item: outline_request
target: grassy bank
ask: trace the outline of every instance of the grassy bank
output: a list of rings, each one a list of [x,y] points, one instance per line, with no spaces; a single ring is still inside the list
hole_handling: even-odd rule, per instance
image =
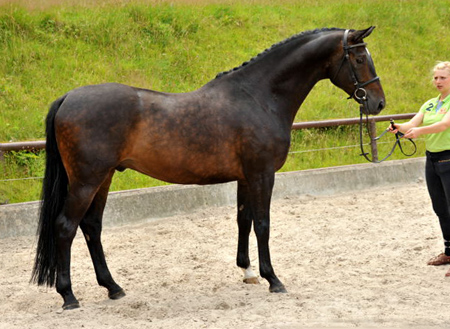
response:
[[[254,1],[242,3],[235,1],[99,1],[5,1],[0,2],[0,120],[0,142],[44,139],[43,123],[50,103],[65,92],[79,86],[104,82],[119,82],[140,87],[170,92],[187,92],[198,88],[213,78],[218,73],[239,65],[275,43],[301,31],[323,27],[365,28],[374,24],[377,28],[367,41],[385,90],[388,104],[384,114],[408,113],[415,112],[424,101],[436,94],[430,82],[430,70],[437,60],[448,60],[447,45],[450,11],[446,1],[395,1],[385,0],[363,1],[358,0],[336,1]],[[283,170],[295,170],[363,162],[357,148],[339,149],[343,145],[357,145],[356,129],[346,128],[301,131],[293,133],[293,151],[300,152],[291,154]],[[42,154],[8,156],[0,173],[0,203],[38,199],[39,180],[19,181],[3,181],[14,178],[42,176]],[[345,100],[345,94],[327,81],[319,83],[306,100],[295,121],[304,121],[354,117],[358,115],[358,107],[354,102]],[[138,174],[126,172],[114,179],[113,190],[161,184]],[[304,150],[334,148],[328,151],[304,152]],[[23,189],[30,195],[21,196]]]

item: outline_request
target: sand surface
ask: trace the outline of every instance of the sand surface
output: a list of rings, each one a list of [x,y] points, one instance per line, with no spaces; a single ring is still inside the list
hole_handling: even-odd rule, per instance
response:
[[[242,281],[242,273],[235,265],[237,238],[236,211],[234,207],[221,207],[136,225],[105,229],[103,237],[107,260],[114,277],[128,295],[117,301],[108,300],[106,290],[98,286],[83,237],[79,233],[73,245],[72,270],[73,289],[81,304],[81,309],[61,312],[62,300],[55,290],[28,284],[34,256],[35,237],[25,237],[0,239],[0,328],[279,328],[368,327],[441,328],[450,326],[450,280],[443,277],[449,266],[432,267],[425,265],[428,259],[443,250],[439,226],[433,213],[424,182],[402,186],[374,189],[329,196],[313,196],[287,197],[272,203],[271,253],[275,271],[288,290],[288,294],[272,294],[268,292],[268,283],[262,279],[260,285],[245,285]],[[250,252],[254,268],[258,266],[256,241],[252,232]]]

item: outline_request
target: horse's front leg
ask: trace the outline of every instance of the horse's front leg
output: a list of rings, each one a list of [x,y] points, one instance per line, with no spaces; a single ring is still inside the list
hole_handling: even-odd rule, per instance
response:
[[[270,228],[270,206],[271,198],[274,182],[274,173],[265,173],[267,174],[255,175],[248,180],[249,184],[249,190],[251,209],[253,215],[254,229],[256,234],[258,245],[258,249],[260,272],[261,276],[269,282],[270,286],[269,288],[270,292],[284,293],[287,292],[284,286],[275,274],[271,262],[269,246]]]
[[[249,192],[248,185],[242,182],[238,182],[237,198],[238,204],[237,203],[238,208],[237,219],[239,233],[238,234],[238,243],[236,263],[242,269],[244,273],[243,281],[248,284],[257,284],[260,282],[252,269],[249,257],[249,236],[252,225],[252,217],[251,208],[249,200]]]

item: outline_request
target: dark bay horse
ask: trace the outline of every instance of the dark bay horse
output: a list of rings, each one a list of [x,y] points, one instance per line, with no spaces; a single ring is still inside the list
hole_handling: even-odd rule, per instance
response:
[[[63,309],[80,307],[72,291],[70,274],[71,246],[79,226],[82,230],[90,252],[99,285],[107,288],[110,299],[118,299],[126,294],[113,279],[107,266],[101,242],[102,218],[110,184],[115,171],[129,168],[164,181],[181,184],[214,184],[237,180],[237,219],[239,230],[237,257],[237,265],[244,270],[246,280],[251,282],[255,279],[249,260],[249,235],[253,224],[258,246],[260,275],[270,283],[270,292],[286,292],[285,287],[274,273],[269,252],[269,218],[271,197],[275,173],[285,162],[290,144],[291,127],[298,109],[314,85],[320,80],[328,78],[362,105],[365,114],[378,114],[385,105],[384,93],[363,39],[371,33],[374,27],[363,30],[324,29],[303,32],[275,45],[239,67],[221,74],[196,91],[176,94],[158,92],[113,83],[81,87],[70,91],[52,104],[46,120],[47,156],[38,233],[37,252],[31,280],[40,285],[56,286],[57,291],[64,299]]]

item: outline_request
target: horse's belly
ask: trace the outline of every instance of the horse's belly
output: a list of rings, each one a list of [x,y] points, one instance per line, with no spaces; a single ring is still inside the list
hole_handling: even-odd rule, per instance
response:
[[[215,159],[198,157],[178,158],[173,154],[166,157],[159,157],[157,158],[149,157],[138,159],[130,159],[122,163],[121,166],[132,169],[152,177],[166,182],[180,184],[215,184],[238,180],[243,178],[242,168],[238,165],[237,161],[232,162],[228,160],[222,161]]]

